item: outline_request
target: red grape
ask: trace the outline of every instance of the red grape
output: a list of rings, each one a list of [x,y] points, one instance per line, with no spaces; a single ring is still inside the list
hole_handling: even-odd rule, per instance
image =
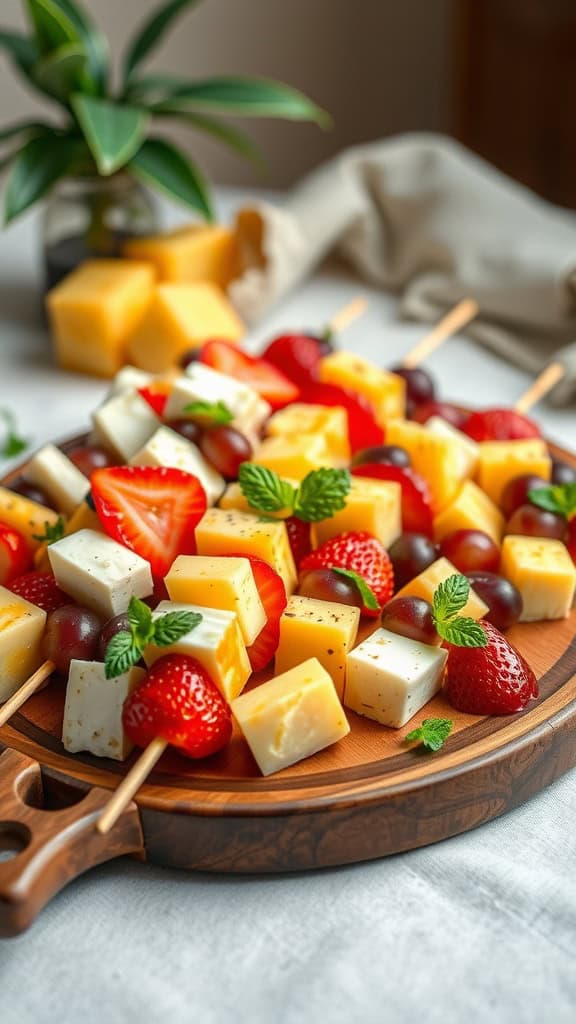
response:
[[[490,610],[484,618],[500,630],[505,630],[517,622],[522,612],[523,604],[521,594],[509,580],[495,573],[482,571],[476,571],[466,574],[474,591],[485,603]]]
[[[351,466],[358,466],[368,464],[380,464],[395,465],[404,468],[409,467],[411,463],[410,457],[407,451],[403,447],[392,445],[382,445],[367,448],[357,452],[352,459]]]
[[[461,529],[446,535],[440,543],[440,554],[446,558],[462,573],[466,573],[478,570],[495,571],[499,568],[500,560],[500,549],[490,536],[482,531],[471,529]]]
[[[424,424],[433,416],[439,416],[458,429],[462,429],[468,417],[467,413],[463,412],[454,405],[450,403],[431,401],[417,405],[411,414],[410,418],[419,423]]]
[[[435,400],[435,383],[432,377],[426,370],[421,367],[408,368],[401,365],[397,365],[392,367],[391,371],[405,380],[406,384],[406,393],[407,399],[416,404],[419,404]]]
[[[569,521],[567,528],[567,533],[565,542],[569,553],[574,563],[576,564],[576,516]]]
[[[130,632],[130,625],[129,618],[127,613],[122,613],[107,620],[101,629],[98,641],[97,652],[97,659],[103,662],[105,660],[106,648],[111,639],[118,633],[126,631]]]
[[[89,479],[95,469],[106,468],[115,464],[114,460],[109,453],[100,447],[80,446],[71,450],[67,453],[69,458],[80,472]]]
[[[252,458],[253,450],[252,446],[246,437],[239,431],[233,427],[226,425],[220,425],[205,431],[200,440],[200,448],[206,459],[228,480],[235,480],[238,476],[239,467],[243,462],[248,461]]]
[[[563,516],[540,508],[531,504],[524,504],[517,508],[508,521],[506,528],[506,533],[536,537],[543,537],[563,540],[566,533],[566,520]]]
[[[565,462],[554,459],[552,468],[551,483],[555,485],[561,485],[576,482],[576,467]]]
[[[19,494],[27,499],[44,506],[50,508],[51,504],[50,500],[44,491],[32,484],[22,478],[20,478],[10,484],[9,489],[15,493]]]
[[[502,510],[507,519],[522,505],[528,502],[528,492],[533,489],[544,487],[548,485],[544,479],[534,474],[525,474],[515,477],[508,481],[503,491],[500,502]]]
[[[184,370],[192,363],[201,361],[201,348],[187,349],[179,358],[179,366]]]
[[[423,643],[432,644],[438,639],[434,623],[432,608],[429,602],[421,598],[410,596],[393,598],[383,609],[381,619],[382,626],[392,632]]]
[[[43,656],[54,664],[58,672],[65,674],[69,671],[71,659],[94,660],[98,644],[101,626],[100,619],[93,611],[70,603],[48,614],[42,645]]]
[[[166,426],[179,434],[187,440],[197,445],[199,444],[202,434],[202,430],[198,423],[187,419],[175,419],[166,423]]]
[[[438,551],[436,545],[424,534],[405,532],[392,545],[389,550],[389,554],[394,570],[395,590],[400,589],[422,572],[438,558]]]
[[[363,602],[359,589],[354,582],[331,569],[311,569],[301,575],[298,593],[304,596],[321,600],[335,602],[362,608]]]

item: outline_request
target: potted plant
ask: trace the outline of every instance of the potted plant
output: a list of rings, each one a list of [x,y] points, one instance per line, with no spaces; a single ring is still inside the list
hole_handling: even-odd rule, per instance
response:
[[[246,135],[222,119],[221,115],[261,116],[326,123],[328,116],[302,93],[279,82],[261,78],[221,76],[189,81],[167,75],[144,75],[140,67],[178,15],[197,4],[200,0],[171,0],[155,11],[134,36],[124,56],[121,83],[116,90],[110,84],[109,43],[74,0],[25,0],[31,28],[30,35],[0,29],[0,46],[27,84],[54,103],[57,116],[52,122],[24,121],[0,130],[0,169],[10,166],[4,201],[5,223],[9,223],[47,193],[53,193],[45,214],[45,255],[48,285],[52,285],[87,255],[117,255],[126,236],[153,232],[157,228],[155,209],[146,187],[153,187],[180,201],[208,221],[212,216],[210,193],[202,173],[180,148],[156,133],[156,124],[175,120],[209,134],[247,158],[258,158],[256,148]]]

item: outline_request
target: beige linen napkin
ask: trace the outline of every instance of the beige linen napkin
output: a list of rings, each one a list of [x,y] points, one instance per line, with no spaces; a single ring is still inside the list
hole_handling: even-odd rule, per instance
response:
[[[576,394],[576,215],[544,201],[447,137],[415,133],[350,149],[306,177],[280,208],[264,203],[239,212],[237,219],[238,255],[237,277],[230,286],[231,299],[248,322],[255,324],[271,306],[310,273],[333,250],[344,256],[364,279],[387,290],[401,293],[401,314],[424,321],[435,321],[462,297],[473,296],[479,303],[480,313],[466,333],[524,369],[536,373],[554,356],[564,363],[567,374],[551,395],[556,404],[568,403]]]

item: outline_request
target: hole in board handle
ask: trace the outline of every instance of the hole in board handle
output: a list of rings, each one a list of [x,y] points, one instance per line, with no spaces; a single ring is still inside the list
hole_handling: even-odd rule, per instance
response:
[[[18,822],[6,821],[0,821],[0,863],[11,860],[26,849],[31,840],[31,834],[28,827]]]

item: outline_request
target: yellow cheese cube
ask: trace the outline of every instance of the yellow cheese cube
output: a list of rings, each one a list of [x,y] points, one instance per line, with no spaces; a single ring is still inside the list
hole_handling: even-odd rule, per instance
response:
[[[490,536],[496,543],[500,544],[505,525],[505,519],[498,507],[478,485],[471,481],[467,480],[463,484],[456,496],[434,519],[434,538],[438,543],[447,535],[457,530],[468,529],[481,530]]]
[[[343,699],[346,670],[346,656],[356,641],[360,617],[359,608],[292,594],[280,621],[280,639],[275,658],[275,673],[280,674],[298,665],[304,660],[315,657],[331,676],[339,698]]]
[[[104,533],[101,522],[97,514],[87,500],[81,502],[71,515],[65,527],[64,534],[66,536],[77,532],[83,529],[89,529],[98,532]]]
[[[210,337],[238,343],[245,332],[243,325],[222,291],[215,285],[208,282],[199,282],[192,284],[172,283],[160,284],[155,287],[148,308],[127,343],[127,351],[131,362],[140,368],[153,373],[161,373],[176,365],[181,355],[187,350],[201,347]]]
[[[440,416],[431,416],[426,423],[426,429],[436,434],[453,440],[459,452],[461,465],[460,470],[460,475],[462,479],[473,477],[476,471],[479,457],[478,444],[461,431]]]
[[[566,618],[569,614],[573,603],[576,585],[576,568],[565,545],[559,540],[549,538],[509,535],[504,538],[502,549],[501,573],[517,587],[523,599],[523,610],[519,621],[528,622]]]
[[[452,575],[459,574],[457,570],[447,558],[440,558],[398,591],[395,597],[414,596],[422,598],[432,604],[434,592],[439,584]],[[487,606],[471,587],[467,603],[459,614],[471,617],[477,620],[482,618],[489,610]]]
[[[433,511],[437,513],[453,498],[463,481],[461,453],[458,444],[451,438],[428,431],[425,426],[410,421],[391,420],[386,427],[386,443],[392,445],[397,445],[406,449],[410,456],[413,468],[427,480],[431,494]]]
[[[390,418],[402,418],[405,414],[405,394],[406,388],[404,379],[398,375],[383,370],[368,360],[352,353],[341,350],[334,352],[319,361],[319,376],[321,381],[350,389],[364,396],[372,407],[377,421],[383,428]]]
[[[256,450],[253,456],[252,461],[268,468],[282,477],[290,477],[298,481],[302,480],[308,473],[319,468],[334,466],[337,462],[330,451],[323,435],[315,434],[300,434],[287,436],[267,437]]]
[[[395,482],[359,477],[352,477],[351,488],[346,500],[346,506],[331,517],[320,521],[313,525],[314,546],[319,546],[331,538],[348,531],[366,531],[378,539],[385,547],[389,547],[400,535],[402,531],[401,498],[401,485]]]
[[[82,264],[54,288],[47,297],[47,307],[58,362],[63,368],[105,377],[114,377],[125,360],[125,343],[148,306],[154,280],[154,269],[150,264],[128,260],[103,259],[88,261]]]
[[[348,414],[342,406],[329,407],[296,402],[272,415],[266,425],[267,435],[274,437],[287,437],[291,435],[312,434],[322,435],[334,460],[332,464],[345,466],[349,464],[351,456],[348,432]]]
[[[230,228],[219,225],[190,225],[168,232],[154,236],[134,238],[125,243],[122,253],[128,258],[148,261],[154,265],[159,282],[185,282],[208,281],[225,288],[229,279],[231,254],[233,238]]]
[[[205,556],[191,556],[179,555],[164,580],[171,600],[214,608],[228,610],[236,613],[245,644],[252,644],[266,623],[267,617],[258,592],[249,560],[245,558]]]
[[[41,542],[34,539],[34,535],[41,536],[45,534],[46,526],[55,526],[59,518],[58,513],[52,509],[32,501],[4,487],[0,487],[0,521],[20,532],[25,538],[33,550],[37,549]]]
[[[333,744],[348,734],[350,728],[330,676],[316,658],[311,658],[287,672],[257,687],[233,701],[231,707],[237,722],[263,775],[268,775],[281,770]]]
[[[42,663],[43,659],[40,647],[46,621],[46,612],[1,586],[0,589],[0,703],[7,701]]]
[[[235,481],[228,484],[224,493],[219,500],[219,507],[223,509],[234,509],[255,514],[259,514],[250,506],[242,491],[239,483]],[[287,508],[276,511],[268,512],[265,514],[271,518],[280,519],[286,519],[291,513],[291,509]],[[294,488],[299,487],[299,481],[283,477],[283,481],[289,484]]]
[[[212,508],[207,510],[197,527],[195,533],[198,555],[253,555],[269,563],[281,577],[289,595],[295,590],[297,574],[285,524],[280,521],[274,522],[262,521],[260,516],[231,509]]]
[[[542,440],[536,438],[524,440],[480,442],[479,447],[479,462],[477,472],[477,482],[495,503],[499,505],[505,485],[517,475],[534,474],[546,480],[550,480],[552,464],[546,443]]]

